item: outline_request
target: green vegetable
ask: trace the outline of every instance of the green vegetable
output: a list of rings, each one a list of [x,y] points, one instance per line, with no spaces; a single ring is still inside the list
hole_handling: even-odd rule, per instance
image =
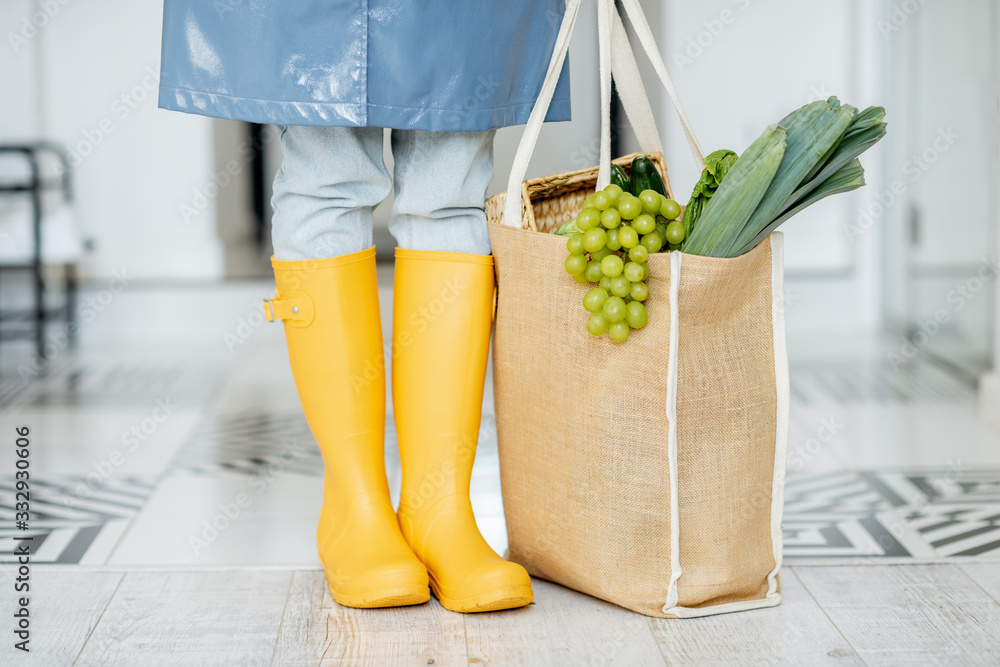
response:
[[[686,237],[690,236],[694,226],[704,209],[705,204],[713,195],[724,177],[737,159],[737,154],[731,150],[721,149],[706,156],[704,160],[705,167],[699,180],[695,185],[690,201],[684,212],[682,221]]]
[[[780,165],[765,195],[737,237],[716,256],[730,256],[755,237],[784,209],[789,198],[847,131],[854,117],[850,107],[841,107],[837,98],[833,97],[826,101],[817,101],[792,112],[778,123],[787,133],[786,149]]]
[[[794,192],[785,205],[786,209],[798,201],[863,152],[879,141],[886,133],[884,118],[885,110],[881,107],[870,107],[856,115],[854,120],[842,139],[831,151],[827,159],[813,170],[808,180]]]
[[[611,167],[610,183],[618,186],[624,192],[631,192],[630,179],[621,166],[613,163],[612,162]]]
[[[688,253],[711,256],[722,256],[720,249],[729,247],[738,235],[764,196],[784,156],[786,143],[786,130],[778,125],[772,125],[748,148],[727,173],[717,191],[707,203],[697,225],[683,245],[683,250]]]
[[[655,165],[649,157],[644,155],[639,155],[633,159],[631,166],[630,181],[630,192],[634,195],[639,196],[644,190],[652,190],[661,195],[666,195],[665,185]]]
[[[694,189],[683,219],[686,229],[693,228],[681,247],[685,252],[716,257],[735,257],[752,249],[781,224],[803,209],[827,196],[856,189],[864,185],[864,171],[857,157],[885,136],[884,108],[870,107],[861,111],[832,97],[825,101],[814,102],[792,112],[771,128],[739,157],[717,158],[718,151],[705,159],[706,168]],[[783,145],[778,149],[772,131],[784,133]],[[736,159],[724,173],[720,167],[724,159]],[[714,175],[709,168],[710,158],[716,161]],[[781,153],[776,168],[773,162],[775,154]]]
[[[787,210],[779,217],[762,230],[756,237],[742,247],[735,256],[749,252],[781,224],[808,206],[830,195],[848,192],[859,188],[865,185],[864,170],[859,160],[856,158],[832,175],[812,191],[810,195],[804,199],[796,206]]]
[[[690,237],[695,224],[700,217],[708,200],[709,196],[693,194],[687,206],[684,211],[682,221],[685,231],[685,236]]]
[[[576,218],[573,218],[563,224],[553,232],[557,235],[566,236],[573,236],[571,235],[582,233],[582,230],[578,227]]]

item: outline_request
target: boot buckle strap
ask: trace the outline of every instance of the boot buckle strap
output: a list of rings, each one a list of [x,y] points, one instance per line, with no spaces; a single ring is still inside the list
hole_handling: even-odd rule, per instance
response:
[[[263,300],[264,317],[268,322],[283,321],[292,326],[301,327],[308,326],[313,321],[315,312],[312,301],[307,294],[297,291],[289,291],[282,295]]]

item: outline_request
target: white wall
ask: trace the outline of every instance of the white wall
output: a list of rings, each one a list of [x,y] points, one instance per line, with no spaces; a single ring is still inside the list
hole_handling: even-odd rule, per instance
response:
[[[0,46],[0,108],[0,136],[4,139],[34,136],[39,130],[38,101],[33,81],[37,73],[38,62],[32,43],[22,44],[16,40],[12,44],[9,37],[10,32],[18,33],[23,29],[22,21],[33,7],[33,0],[4,0],[0,5],[0,24],[3,28],[3,42]]]
[[[74,171],[78,217],[84,233],[95,243],[83,266],[84,275],[99,277],[124,268],[137,278],[205,279],[222,276],[222,255],[211,201],[198,212],[195,191],[203,192],[213,175],[213,148],[210,119],[165,112],[156,108],[162,3],[113,0],[35,3],[29,0],[5,0],[0,7],[1,24],[26,38],[17,51],[8,43],[0,47],[3,101],[0,105],[0,140],[50,138],[70,146],[79,164]],[[182,219],[181,205],[190,205],[197,210],[186,222]],[[58,9],[46,17],[43,5]]]
[[[993,371],[981,378],[979,389],[980,414],[986,423],[990,424],[1000,432],[1000,290],[995,290],[995,337],[993,358],[994,362]],[[1000,255],[1000,240],[997,244],[997,254]]]
[[[992,350],[991,330],[995,280],[982,281],[979,276],[986,249],[992,247],[997,225],[997,205],[992,193],[997,179],[997,76],[995,28],[997,9],[994,0],[954,0],[948,3],[926,3],[908,14],[893,11],[894,3],[884,0],[881,15],[886,21],[883,39],[892,76],[886,78],[895,109],[888,139],[890,174],[903,191],[881,222],[889,228],[888,261],[893,307],[888,314],[893,325],[932,322],[936,313],[947,319],[944,328],[927,343],[928,347],[979,367]]]
[[[1000,289],[995,289],[994,314],[995,319],[994,330],[993,372],[984,376],[981,380],[979,389],[980,413],[984,421],[1000,431]],[[997,234],[995,246],[997,256],[1000,256],[1000,234]],[[1000,204],[1000,183],[997,183],[996,195]]]

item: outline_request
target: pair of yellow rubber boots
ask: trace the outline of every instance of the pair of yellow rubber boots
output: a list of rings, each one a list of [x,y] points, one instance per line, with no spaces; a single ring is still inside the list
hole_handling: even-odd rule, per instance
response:
[[[521,566],[501,559],[486,543],[476,525],[468,492],[478,436],[492,319],[494,280],[492,257],[460,253],[396,250],[392,363],[393,402],[403,475],[401,501],[397,516],[391,504],[384,463],[385,365],[377,291],[375,248],[331,259],[303,261],[273,261],[278,295],[264,304],[268,319],[284,321],[291,366],[304,413],[321,450],[325,466],[324,500],[317,535],[319,551],[334,600],[349,607],[382,607],[421,604],[429,599],[428,583],[444,608],[459,612],[489,611],[525,606],[533,600],[529,576]]]

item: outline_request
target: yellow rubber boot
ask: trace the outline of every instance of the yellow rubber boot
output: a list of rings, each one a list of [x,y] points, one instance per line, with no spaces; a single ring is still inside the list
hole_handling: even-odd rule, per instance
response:
[[[423,603],[429,599],[427,572],[403,539],[390,500],[384,464],[385,367],[378,302],[374,249],[330,259],[299,261],[272,260],[278,295],[264,304],[267,320],[283,320],[291,366],[304,413],[322,454],[325,467],[323,504],[317,532],[319,553],[334,600],[349,607],[389,607]]]
[[[501,558],[487,544],[476,525],[469,496],[470,481],[479,430],[492,320],[494,281],[492,256],[396,249],[392,379],[393,401],[403,474],[401,502],[398,515],[404,537],[429,571],[431,588],[445,608],[459,612],[489,611],[525,606],[533,600],[530,578],[524,568]]]

